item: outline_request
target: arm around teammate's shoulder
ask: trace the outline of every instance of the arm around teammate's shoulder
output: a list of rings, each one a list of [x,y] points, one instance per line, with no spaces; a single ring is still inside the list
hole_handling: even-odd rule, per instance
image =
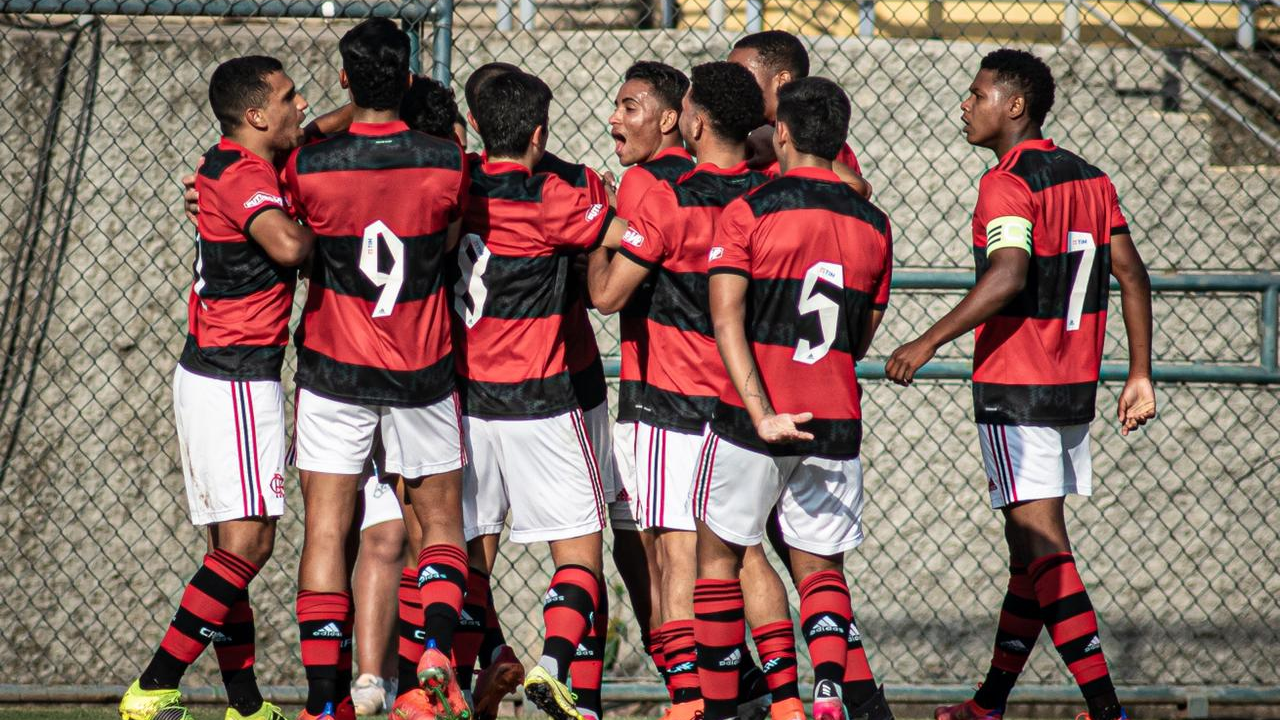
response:
[[[302,264],[311,254],[315,236],[311,229],[297,222],[282,209],[272,208],[259,214],[252,219],[247,230],[249,234],[264,250],[274,262],[287,267],[295,267]]]

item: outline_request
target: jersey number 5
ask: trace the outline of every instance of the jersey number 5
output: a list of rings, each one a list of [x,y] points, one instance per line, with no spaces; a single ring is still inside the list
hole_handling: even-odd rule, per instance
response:
[[[807,338],[801,338],[798,342],[793,355],[793,361],[812,365],[827,355],[836,339],[840,310],[840,304],[818,291],[818,281],[832,285],[839,293],[843,294],[843,267],[839,264],[828,262],[818,262],[809,268],[805,275],[798,304],[799,315],[817,312],[821,334],[821,343],[815,347]]]
[[[393,310],[403,284],[404,276],[404,246],[402,240],[379,219],[364,228],[359,266],[362,273],[371,280],[374,286],[383,288],[372,312],[372,317],[376,318],[389,316]],[[379,249],[380,241],[385,243],[392,258],[391,268],[385,273],[379,270]]]
[[[482,316],[487,297],[487,291],[483,277],[492,254],[479,235],[470,233],[462,237],[458,253],[458,260],[461,273],[459,279],[455,284],[455,311],[461,317],[468,328],[474,327]]]
[[[1080,260],[1073,277],[1068,301],[1066,319],[1066,331],[1075,331],[1079,329],[1089,282],[1092,275],[1097,248],[1094,238],[1091,233],[1072,231],[1068,233],[1068,255],[1079,254]]]

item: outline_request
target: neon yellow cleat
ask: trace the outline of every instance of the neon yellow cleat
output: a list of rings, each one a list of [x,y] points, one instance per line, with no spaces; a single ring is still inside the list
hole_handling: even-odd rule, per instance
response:
[[[264,701],[259,709],[255,712],[248,715],[243,715],[233,708],[228,708],[223,720],[288,720],[288,718],[279,707]]]
[[[566,685],[562,683],[540,666],[535,666],[528,673],[524,683],[524,694],[540,709],[554,720],[585,720],[576,706],[576,698]]]
[[[182,704],[180,691],[176,689],[143,690],[135,679],[121,700],[118,709],[121,720],[195,720]]]

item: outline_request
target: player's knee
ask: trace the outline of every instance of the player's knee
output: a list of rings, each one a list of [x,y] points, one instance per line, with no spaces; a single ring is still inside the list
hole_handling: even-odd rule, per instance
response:
[[[390,564],[399,563],[403,555],[405,540],[405,532],[402,523],[393,521],[381,523],[373,526],[361,533],[361,541],[360,552],[376,562]]]

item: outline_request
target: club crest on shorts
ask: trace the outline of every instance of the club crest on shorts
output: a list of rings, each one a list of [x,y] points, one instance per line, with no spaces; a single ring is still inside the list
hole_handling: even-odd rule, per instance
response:
[[[281,473],[275,473],[272,477],[269,484],[270,488],[277,498],[282,498],[285,496],[284,487],[284,479]]]

